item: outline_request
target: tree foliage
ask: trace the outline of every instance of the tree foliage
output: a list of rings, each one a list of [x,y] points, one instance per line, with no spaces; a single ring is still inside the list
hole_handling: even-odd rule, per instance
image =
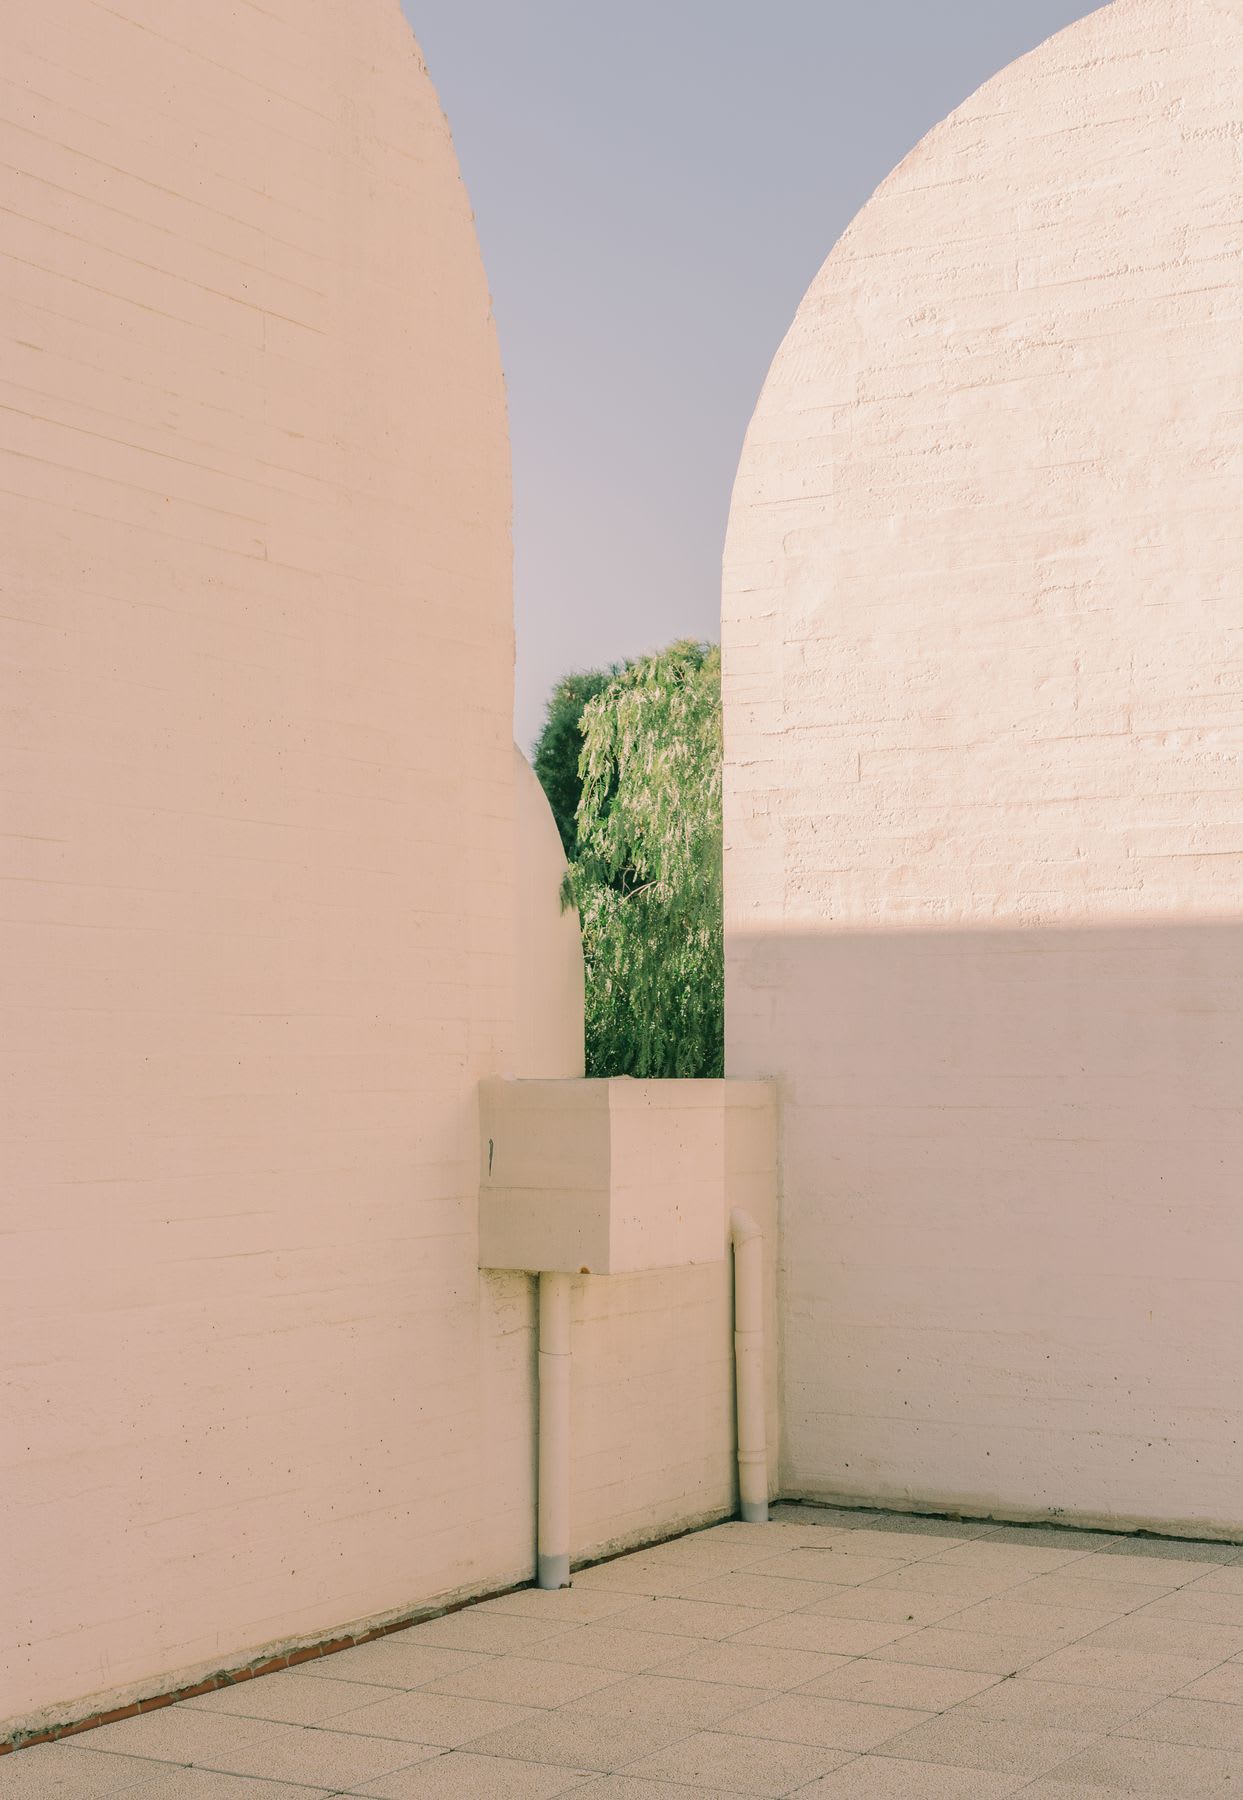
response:
[[[597,696],[619,672],[617,664],[609,668],[571,673],[558,682],[546,704],[545,721],[534,750],[533,767],[549,801],[567,859],[574,857],[576,840],[576,814],[582,787],[579,765],[583,750],[582,717],[586,705]]]
[[[723,984],[720,651],[716,647],[685,640],[619,669],[584,706],[581,716],[580,792],[566,895],[580,910],[587,975],[587,1065],[589,1075],[708,1077],[723,1073]]]

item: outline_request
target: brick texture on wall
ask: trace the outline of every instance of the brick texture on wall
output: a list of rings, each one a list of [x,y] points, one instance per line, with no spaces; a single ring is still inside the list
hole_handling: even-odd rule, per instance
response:
[[[1067,1515],[1180,1530],[1243,1532],[1243,1447],[1235,1388],[1243,1351],[1243,564],[1243,211],[1243,9],[1233,0],[1115,0],[998,76],[925,140],[882,187],[827,259],[776,358],[747,439],[729,526],[724,589],[729,1074],[781,1080],[784,1485],[789,1491],[1022,1516]]]
[[[501,373],[481,260],[446,124],[397,4],[342,0],[208,7],[188,0],[18,2],[0,16],[0,185],[3,189],[0,522],[12,706],[4,713],[6,1366],[3,1719],[404,1606],[526,1564],[528,1497],[508,1479],[506,1446],[483,1436],[473,1231],[473,1081],[501,1066],[509,1029],[512,907],[508,458]]]
[[[581,968],[557,898],[563,865],[551,817],[512,749],[509,464],[501,370],[482,262],[447,127],[397,0],[16,0],[0,10],[0,534],[6,703],[0,723],[4,967],[0,1518],[0,1738],[114,1708],[532,1576],[534,1555],[535,1344],[531,1278],[478,1270],[476,1084],[483,1075],[581,1073]],[[576,1289],[574,1555],[652,1537],[732,1507],[729,1276],[721,1266]],[[558,1019],[515,1018],[535,995]]]

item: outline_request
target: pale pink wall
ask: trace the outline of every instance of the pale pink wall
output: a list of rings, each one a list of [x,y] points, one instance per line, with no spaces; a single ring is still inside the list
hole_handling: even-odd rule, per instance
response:
[[[747,439],[729,527],[724,596],[729,1074],[779,1076],[782,1085],[784,1486],[798,1492],[1022,1515],[1048,1513],[1243,1532],[1239,1373],[1243,1365],[1243,705],[1239,523],[1243,510],[1243,295],[1239,279],[1243,9],[1224,0],[1117,0],[999,76],[928,137],[877,194],[826,261],[775,361]]]
[[[3,239],[2,552],[13,704],[4,722],[5,906],[5,1414],[0,1719],[23,1718],[182,1672],[529,1567],[530,1495],[489,1483],[482,1367],[494,1354],[476,1306],[474,1082],[504,1066],[512,1016],[511,634],[508,458],[501,373],[483,270],[448,131],[397,0],[277,0],[263,7],[182,0],[22,0],[1,8]]]
[[[0,1737],[156,1693],[277,1649],[530,1577],[535,1553],[533,1283],[477,1269],[476,1083],[485,1074],[581,1072],[581,952],[556,896],[565,863],[546,801],[512,749],[509,476],[501,375],[480,258],[446,125],[395,0],[282,0],[218,8],[192,0],[21,0],[0,10],[1,333],[0,548],[11,703],[0,726],[6,860],[1,1362],[9,1377],[0,1450]],[[725,1264],[576,1289],[574,1554],[657,1535],[731,1506],[729,1283]],[[754,1206],[769,1193],[745,1131],[734,1161]]]

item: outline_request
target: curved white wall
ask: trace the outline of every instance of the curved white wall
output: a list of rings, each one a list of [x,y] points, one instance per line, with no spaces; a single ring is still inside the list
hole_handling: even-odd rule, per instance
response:
[[[1238,537],[1243,494],[1243,289],[1239,288],[1243,10],[1227,0],[1117,0],[1000,75],[924,141],[865,208],[819,272],[775,361],[747,439],[729,527],[724,596],[729,1074],[782,1078],[785,1487],[873,1500],[1243,1531],[1237,1385],[1243,1357],[1243,800],[1243,604]]]
[[[481,1366],[493,1359],[476,1308],[474,1084],[504,1067],[512,1030],[513,886],[509,477],[502,380],[485,279],[449,133],[397,0],[316,0],[216,7],[185,0],[21,0],[0,10],[5,278],[0,540],[17,696],[3,727],[6,832],[5,1367],[16,1372],[5,1433],[2,1718],[88,1709],[74,1703],[333,1628],[529,1567],[530,1496],[492,1489]]]

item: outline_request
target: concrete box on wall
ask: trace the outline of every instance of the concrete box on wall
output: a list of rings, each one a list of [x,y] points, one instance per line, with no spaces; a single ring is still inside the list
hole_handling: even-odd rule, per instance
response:
[[[584,1274],[624,1274],[721,1260],[725,1257],[733,1172],[748,1173],[772,1141],[772,1093],[764,1082],[618,1080],[486,1081],[480,1092],[480,1266]]]

